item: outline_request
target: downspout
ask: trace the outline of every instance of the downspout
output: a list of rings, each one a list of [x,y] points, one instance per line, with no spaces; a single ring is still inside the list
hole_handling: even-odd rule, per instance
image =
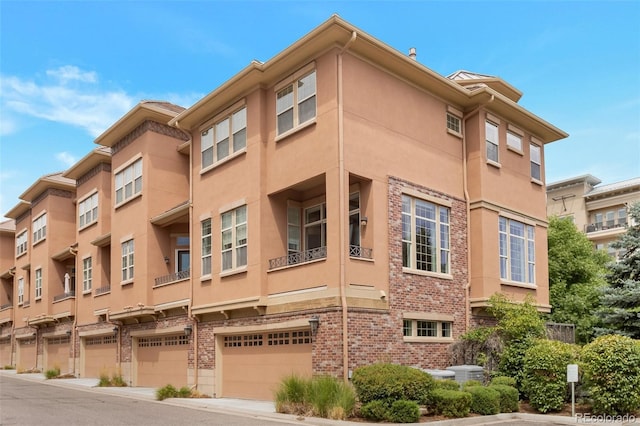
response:
[[[463,189],[466,208],[466,212],[467,224],[466,228],[467,234],[467,279],[465,291],[465,330],[469,332],[471,311],[470,302],[471,265],[471,248],[470,203],[470,198],[468,188],[467,161],[466,125],[466,120],[479,111],[484,106],[490,103],[494,100],[494,95],[491,96],[489,100],[480,104],[472,110],[463,116],[462,125],[462,146],[463,168]]]
[[[339,53],[337,58],[338,74],[337,78],[338,100],[338,131],[339,153],[339,165],[338,169],[339,177],[339,213],[338,222],[340,239],[339,244],[340,274],[340,293],[342,309],[342,336],[343,358],[343,379],[346,383],[349,378],[349,372],[348,323],[348,310],[346,294],[346,254],[345,247],[347,240],[346,236],[345,219],[348,213],[346,210],[345,201],[347,194],[345,185],[344,144],[343,94],[342,69],[342,59],[345,52],[355,41],[358,35],[354,30],[350,39],[343,47]]]
[[[72,349],[71,357],[73,361],[72,364],[72,373],[75,377],[76,357],[76,350],[75,352],[76,344],[75,346],[76,331],[78,312],[78,303],[76,297],[74,305],[74,320],[71,327],[71,337],[70,335],[71,343],[71,351]],[[77,256],[78,250],[72,246],[69,249],[70,254],[74,256],[74,265],[76,272],[78,269],[77,260]],[[76,285],[77,288],[77,282]]]

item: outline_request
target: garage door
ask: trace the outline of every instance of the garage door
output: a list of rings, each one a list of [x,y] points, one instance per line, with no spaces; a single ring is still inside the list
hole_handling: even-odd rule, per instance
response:
[[[45,339],[46,344],[45,348],[46,352],[45,359],[45,371],[54,368],[59,368],[62,373],[66,373],[69,369],[70,347],[70,339],[67,335],[62,337],[54,337]]]
[[[35,337],[28,339],[22,339],[18,340],[17,351],[17,359],[16,366],[18,370],[28,370],[32,369],[36,367],[36,341]]]
[[[160,387],[170,384],[178,388],[187,385],[188,352],[189,344],[189,337],[185,335],[178,335],[176,336],[169,336],[139,337],[137,345],[137,377],[136,386],[147,387]]]
[[[11,365],[11,336],[4,338],[0,339],[0,368],[5,367],[3,366]]]
[[[229,335],[220,337],[222,360],[222,387],[220,396],[264,400],[273,400],[275,390],[283,378],[289,375],[294,374],[310,378],[312,374],[311,338],[309,330],[300,330],[259,334]]]
[[[98,378],[102,375],[106,375],[110,377],[116,373],[117,339],[114,335],[105,336],[85,337],[83,340],[83,366],[81,369],[81,377],[93,377]]]

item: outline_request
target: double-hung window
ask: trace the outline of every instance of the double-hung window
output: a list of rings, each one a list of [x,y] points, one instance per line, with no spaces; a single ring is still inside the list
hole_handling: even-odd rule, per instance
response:
[[[129,199],[142,192],[142,159],[138,159],[133,163],[124,168],[115,175],[115,204],[117,205]]]
[[[242,267],[247,265],[247,207],[244,205],[233,210],[223,213],[221,217],[221,245],[222,271],[230,270]]]
[[[122,261],[121,265],[122,277],[122,282],[133,280],[134,274],[134,240],[132,239],[122,243],[121,248],[122,253],[121,257]]]
[[[88,257],[83,259],[82,263],[83,279],[83,292],[90,292],[92,288],[92,257]]]
[[[202,221],[201,222],[201,263],[202,273],[201,271],[202,276],[211,274],[211,260],[212,251],[211,253],[212,244],[211,221],[210,217]]]
[[[210,166],[243,149],[246,147],[246,129],[247,125],[246,106],[232,113],[205,130],[201,132],[201,161],[203,169]]]
[[[507,132],[507,139],[506,137],[507,146],[518,151],[522,151],[522,137],[519,135],[513,132]]]
[[[38,242],[46,238],[47,218],[46,212],[40,216],[33,221],[33,243],[34,245]]]
[[[450,208],[403,194],[402,199],[402,251],[403,267],[417,270],[448,274],[450,270]]]
[[[315,69],[290,84],[279,90],[276,95],[277,134],[280,135],[294,128],[299,126],[316,117],[316,76]]]
[[[530,146],[530,153],[531,175],[532,179],[536,180],[541,181],[541,150],[540,146],[532,143]]]
[[[291,201],[287,211],[288,235],[288,264],[296,264],[326,257],[326,204],[322,203],[303,208],[297,203]]]
[[[97,221],[98,217],[98,193],[94,193],[78,203],[78,211],[79,221],[78,219],[79,228],[81,228]]]
[[[43,269],[39,268],[35,270],[35,299],[37,300],[41,298],[42,296],[42,283],[43,285],[42,278],[43,280],[42,274],[42,270]]]
[[[18,280],[18,303],[19,305],[23,304],[24,300],[24,278],[20,277]]]
[[[486,120],[485,125],[486,151],[487,160],[497,163],[499,162],[499,137],[498,126],[492,122]]]
[[[25,253],[26,253],[27,249],[28,241],[28,236],[27,231],[25,231],[21,233],[16,237],[16,257],[17,257]]]
[[[355,192],[350,194],[349,199],[349,241],[350,247],[360,247],[361,240],[360,227],[360,192]]]
[[[500,273],[502,279],[517,282],[531,284],[535,284],[535,233],[534,226],[503,217],[499,217],[499,239]]]

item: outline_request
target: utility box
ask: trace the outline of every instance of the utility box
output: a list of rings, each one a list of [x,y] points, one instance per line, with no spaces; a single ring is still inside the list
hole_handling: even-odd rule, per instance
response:
[[[452,366],[445,369],[453,372],[455,376],[455,380],[461,385],[470,380],[476,380],[480,382],[484,382],[484,372],[483,367],[475,365],[460,365],[456,366]]]
[[[431,375],[434,379],[439,380],[447,380],[445,379],[455,380],[455,374],[457,374],[453,371],[448,370],[428,369],[422,369],[422,371],[427,373]]]

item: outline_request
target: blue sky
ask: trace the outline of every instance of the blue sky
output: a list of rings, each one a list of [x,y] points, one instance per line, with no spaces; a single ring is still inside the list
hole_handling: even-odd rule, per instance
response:
[[[166,100],[188,107],[242,69],[253,59],[266,61],[336,13],[364,31],[404,53],[416,46],[419,61],[444,76],[461,69],[499,76],[525,93],[519,104],[570,134],[570,138],[545,146],[547,183],[590,172],[606,184],[640,176],[640,1],[502,1],[498,2],[428,1],[152,1],[0,1],[0,216],[17,204],[19,196],[41,175],[65,170],[95,147],[92,140],[142,99]]]

